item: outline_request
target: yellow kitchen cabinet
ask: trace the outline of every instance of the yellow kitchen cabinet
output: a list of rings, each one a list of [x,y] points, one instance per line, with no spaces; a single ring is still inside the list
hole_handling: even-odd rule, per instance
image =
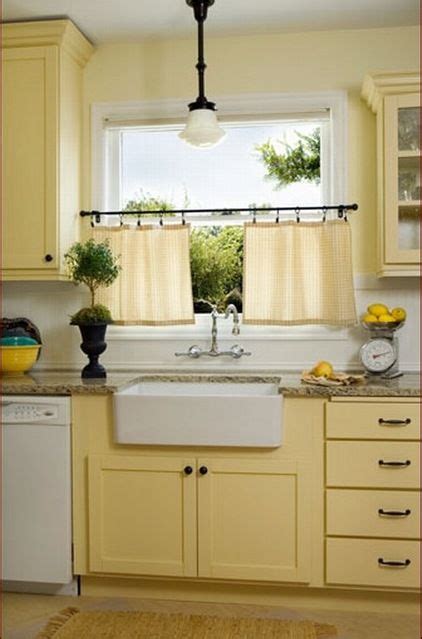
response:
[[[417,589],[419,585],[420,552],[420,404],[414,399],[396,398],[390,401],[385,398],[333,398],[326,406],[326,554],[325,578],[327,585],[396,589]]]
[[[310,473],[306,464],[298,462],[202,458],[198,460],[200,477],[198,483],[198,516],[199,558],[198,573],[200,577],[296,582],[310,582]]]
[[[210,584],[214,581],[291,583],[298,584],[322,583],[323,537],[323,400],[284,399],[284,425],[282,446],[273,449],[121,445],[113,441],[112,396],[81,395],[72,397],[73,477],[73,522],[75,574],[80,574],[84,587],[94,579],[103,584],[108,575],[120,580],[125,577],[193,577]]]
[[[183,471],[189,466],[189,460],[180,458],[108,455],[108,456],[89,456],[89,567],[94,572],[180,576],[196,576],[196,485],[195,478]]]
[[[2,85],[3,135],[2,164],[2,279],[7,280],[55,280],[64,278],[62,261],[65,251],[78,236],[80,201],[80,163],[81,149],[82,71],[93,50],[91,45],[69,20],[2,24]]]
[[[377,115],[378,201],[378,235],[377,268],[379,276],[420,276],[421,192],[422,188],[419,163],[420,153],[420,77],[417,73],[367,75],[364,81],[362,95],[372,110]]]
[[[146,575],[193,576],[215,578],[297,582],[310,581],[309,478],[303,465],[293,462],[184,457],[126,456],[95,456],[89,456],[89,569],[94,572]]]
[[[328,538],[327,543],[327,583],[339,585],[350,585],[402,589],[406,588],[417,589],[420,584],[420,542],[405,540]]]

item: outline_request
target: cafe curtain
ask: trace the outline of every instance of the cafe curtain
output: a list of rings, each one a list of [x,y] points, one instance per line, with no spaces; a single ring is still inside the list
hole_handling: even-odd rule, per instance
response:
[[[189,251],[189,224],[166,224],[162,226],[152,225],[109,227],[95,227],[92,231],[95,241],[103,241],[107,239],[114,254],[120,256],[121,273],[117,279],[110,287],[99,289],[97,300],[108,307],[116,324],[157,326],[164,325],[194,324],[194,316]]]
[[[243,318],[243,323],[261,325],[284,325],[321,324],[347,326],[357,324],[354,293],[351,249],[351,232],[349,223],[341,219],[323,222],[251,222],[245,224],[244,237]]]

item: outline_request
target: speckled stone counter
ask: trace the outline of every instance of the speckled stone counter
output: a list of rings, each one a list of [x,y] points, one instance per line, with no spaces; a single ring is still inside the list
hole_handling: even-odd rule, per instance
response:
[[[84,394],[106,394],[113,393],[139,381],[172,381],[224,383],[228,381],[235,382],[265,382],[278,384],[280,392],[283,396],[296,397],[367,396],[376,397],[419,397],[421,393],[421,380],[418,374],[407,374],[393,380],[385,380],[378,377],[369,378],[362,383],[350,386],[326,386],[312,385],[300,381],[300,373],[287,373],[271,371],[231,372],[227,374],[212,372],[162,370],[158,371],[142,370],[115,373],[111,372],[105,380],[82,380],[78,372],[33,372],[29,375],[18,377],[0,377],[0,392],[4,395],[61,395]]]

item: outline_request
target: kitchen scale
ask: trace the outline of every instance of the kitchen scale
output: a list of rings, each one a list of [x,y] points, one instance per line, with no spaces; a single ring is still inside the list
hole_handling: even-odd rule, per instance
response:
[[[378,375],[385,379],[392,379],[400,376],[403,374],[399,369],[399,349],[398,340],[395,334],[397,330],[403,326],[404,321],[383,323],[379,322],[362,322],[362,325],[369,331],[370,337],[362,346],[359,353],[361,362],[368,373],[372,375]]]

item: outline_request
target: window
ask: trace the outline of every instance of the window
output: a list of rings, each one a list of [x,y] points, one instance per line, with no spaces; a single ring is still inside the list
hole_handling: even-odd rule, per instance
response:
[[[180,141],[176,134],[183,128],[186,115],[185,103],[165,102],[118,105],[95,105],[93,109],[94,209],[121,210],[126,208],[227,209],[224,215],[194,216],[189,218],[194,227],[192,239],[192,262],[194,295],[198,300],[221,301],[227,294],[241,288],[242,254],[241,229],[237,228],[248,215],[230,214],[230,209],[234,207],[316,205],[335,203],[343,201],[344,175],[343,149],[344,145],[345,95],[337,93],[302,96],[247,96],[237,99],[218,100],[220,110],[225,116],[219,118],[228,135],[222,144],[211,149],[194,149]],[[320,181],[294,183],[280,189],[274,180],[266,179],[267,170],[258,148],[269,140],[280,153],[289,145],[294,146],[301,137],[319,135],[321,148],[321,162]],[[199,301],[196,305],[197,312],[210,310]],[[210,258],[204,267],[205,254]],[[236,296],[228,301],[239,302]]]

